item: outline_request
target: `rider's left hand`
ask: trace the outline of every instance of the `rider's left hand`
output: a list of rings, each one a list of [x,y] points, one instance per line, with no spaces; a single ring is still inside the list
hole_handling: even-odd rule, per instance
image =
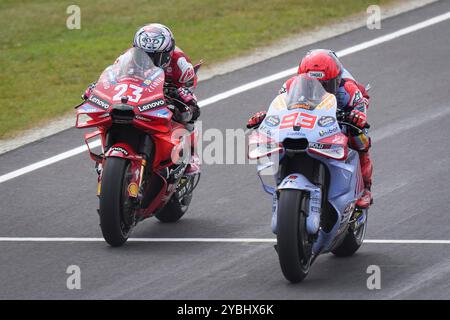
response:
[[[359,128],[363,129],[366,126],[367,122],[367,115],[363,112],[355,109],[351,111],[349,117],[348,115],[348,120],[353,124]]]
[[[177,89],[177,93],[180,99],[186,104],[196,104],[196,100],[197,100],[195,95],[190,89],[183,87],[181,87]]]

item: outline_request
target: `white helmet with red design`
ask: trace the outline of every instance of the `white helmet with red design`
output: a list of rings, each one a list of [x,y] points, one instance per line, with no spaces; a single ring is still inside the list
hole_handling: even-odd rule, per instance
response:
[[[175,41],[172,33],[170,29],[162,24],[153,23],[141,27],[136,33],[134,37],[133,46],[143,49],[150,57],[156,66],[166,68],[170,63],[172,53],[175,48]]]

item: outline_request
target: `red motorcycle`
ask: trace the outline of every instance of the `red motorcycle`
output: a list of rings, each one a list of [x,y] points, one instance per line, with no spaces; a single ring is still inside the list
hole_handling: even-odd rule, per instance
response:
[[[165,93],[165,75],[163,70],[155,65],[145,52],[138,48],[132,48],[120,57],[115,63],[104,70],[89,98],[77,107],[76,128],[97,127],[96,131],[85,134],[85,140],[91,158],[95,161],[98,174],[98,188],[100,225],[104,239],[112,246],[120,246],[126,242],[134,226],[144,219],[155,216],[162,222],[174,222],[180,219],[187,211],[192,198],[193,191],[199,182],[200,174],[185,174],[196,139],[196,132],[171,118],[176,110],[173,105],[174,100]],[[93,153],[93,147],[100,144],[102,153]],[[194,70],[198,71],[199,65]]]

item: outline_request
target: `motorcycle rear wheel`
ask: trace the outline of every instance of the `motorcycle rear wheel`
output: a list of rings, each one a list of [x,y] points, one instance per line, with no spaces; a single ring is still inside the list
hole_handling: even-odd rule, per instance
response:
[[[277,250],[280,264],[283,274],[287,280],[293,283],[301,282],[308,274],[310,268],[312,253],[312,243],[306,229],[306,223],[307,193],[299,190],[282,190],[278,201],[277,224]]]
[[[133,225],[132,214],[134,213],[130,206],[130,199],[128,195],[127,189],[129,177],[132,174],[129,172],[130,164],[126,159],[112,157],[106,159],[102,174],[99,213],[100,217],[100,225],[103,236],[106,242],[113,247],[117,247],[122,245],[127,241]]]

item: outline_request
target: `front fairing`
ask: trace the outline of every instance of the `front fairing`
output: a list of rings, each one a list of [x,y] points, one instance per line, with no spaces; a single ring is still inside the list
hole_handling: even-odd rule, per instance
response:
[[[321,157],[314,153],[312,148],[319,148],[323,145],[322,140],[329,138],[329,145],[335,143],[342,144],[346,144],[346,140],[342,138],[340,128],[336,118],[337,105],[335,96],[326,92],[317,80],[312,80],[299,75],[298,80],[293,82],[294,89],[289,93],[283,93],[277,96],[271,103],[266,116],[256,133],[265,139],[259,138],[261,142],[256,149],[249,147],[249,155],[254,154],[267,155],[264,160],[264,164],[260,164],[257,169],[258,174],[261,178],[266,175],[263,171],[269,172],[272,165],[278,164],[285,155],[286,151],[283,145],[286,140],[306,140],[307,147],[305,151],[311,156],[315,158],[321,159]],[[261,179],[265,191],[271,194],[277,189],[265,182]],[[276,151],[269,154],[267,151],[267,139],[271,141],[270,146]],[[277,174],[276,168],[272,168],[273,175]]]
[[[132,48],[117,59],[116,63],[106,68],[101,75],[89,99],[78,109],[79,111],[96,109],[109,114],[120,105],[124,105],[132,107],[135,117],[133,121],[134,125],[144,130],[149,129],[157,131],[165,132],[169,130],[169,126],[173,113],[167,106],[164,96],[164,87],[165,77],[164,70],[154,65],[152,61],[144,51],[138,48]]]
[[[322,100],[311,110],[306,109],[307,105],[300,104],[288,106],[292,97],[284,93],[277,96],[272,102],[269,108],[265,119],[258,130],[262,133],[266,134],[276,141],[281,143],[287,138],[297,139],[306,138],[310,144],[315,143],[322,139],[333,135],[341,131],[336,118],[336,111],[337,109],[335,96],[331,94],[325,94]]]

